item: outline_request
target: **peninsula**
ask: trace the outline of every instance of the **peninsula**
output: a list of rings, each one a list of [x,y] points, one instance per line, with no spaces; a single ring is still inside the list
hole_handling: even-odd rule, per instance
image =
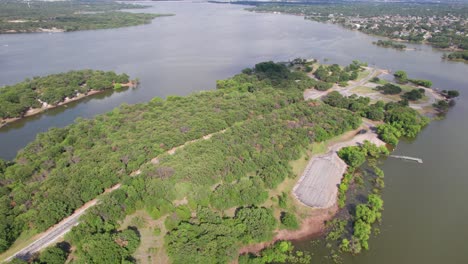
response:
[[[113,1],[97,1],[81,0],[59,1],[32,1],[6,0],[0,2],[0,34],[5,33],[21,33],[44,32],[66,32],[83,30],[106,29],[149,24],[154,18],[162,16],[167,16],[171,14],[154,14],[126,12],[119,11],[125,9],[137,9],[147,7],[142,5],[118,3]]]
[[[296,59],[286,63],[262,62],[229,79],[217,81],[217,90],[197,93],[185,97],[171,96],[165,99],[155,98],[146,104],[126,105],[90,120],[78,120],[72,125],[42,133],[10,162],[0,162],[0,211],[4,220],[0,226],[2,259],[14,256],[24,259],[34,258],[42,262],[52,255],[90,263],[113,263],[134,259],[147,263],[208,263],[215,262],[226,263],[238,259],[239,263],[265,263],[262,259],[280,262],[291,261],[307,262],[310,255],[295,251],[288,241],[272,242],[299,238],[331,230],[327,238],[344,252],[358,253],[369,248],[368,241],[372,227],[382,216],[383,202],[379,194],[384,185],[382,172],[376,165],[376,160],[389,154],[385,144],[396,145],[400,136],[413,137],[430,121],[425,115],[437,112],[436,105],[443,101],[448,104],[457,93],[453,91],[440,92],[406,83],[401,72],[385,82],[382,77],[389,72],[368,67],[365,63],[355,61],[346,66],[321,64],[314,60]],[[36,256],[30,249],[42,249],[63,234],[66,243],[71,244],[72,254],[56,246],[48,247]],[[368,201],[356,203],[351,190],[361,183],[368,182],[373,188],[362,191]],[[346,203],[354,203],[358,210],[345,219],[332,219],[338,210],[347,210]],[[364,163],[371,167],[373,173],[365,176],[359,172]],[[347,222],[353,227],[347,231],[343,228]]]
[[[7,124],[18,120],[24,117],[35,115],[50,109],[70,103],[111,89],[118,90],[128,87],[136,87],[138,81],[131,81],[126,73],[119,75],[114,72],[108,72],[92,70],[81,70],[41,77],[35,77],[13,85],[0,88],[0,127]]]

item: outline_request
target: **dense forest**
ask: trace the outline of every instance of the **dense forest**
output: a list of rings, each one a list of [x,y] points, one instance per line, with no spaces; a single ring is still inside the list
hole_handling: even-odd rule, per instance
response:
[[[155,98],[146,104],[126,105],[90,120],[79,119],[72,125],[41,134],[11,161],[0,163],[0,212],[4,220],[0,225],[0,250],[5,251],[24,230],[42,231],[69,215],[77,208],[117,183],[123,183],[120,188],[104,196],[101,203],[90,210],[65,239],[74,247],[73,258],[78,263],[126,263],[136,261],[130,256],[140,242],[135,227],[122,230],[120,226],[125,216],[143,209],[153,218],[164,222],[164,232],[154,236],[163,236],[166,251],[173,263],[226,263],[236,258],[238,250],[242,245],[271,240],[276,229],[297,229],[298,222],[294,208],[287,204],[285,195],[274,199],[268,194],[287,178],[294,176],[289,162],[300,158],[302,153],[315,142],[321,142],[358,127],[362,121],[360,116],[352,112],[361,110],[348,108],[352,101],[338,105],[303,100],[303,90],[316,86],[317,82],[301,71],[292,71],[284,64],[264,62],[229,79],[217,82],[217,90],[197,93],[186,97],[170,96],[166,100]],[[365,107],[377,107],[393,136],[411,136],[427,122],[416,112],[403,105],[368,106],[369,100],[359,102]],[[293,253],[289,244],[279,244],[261,252],[265,258],[258,259],[254,256],[243,256],[240,261],[244,263],[265,263],[267,256],[271,261],[282,262],[307,263],[307,255]],[[210,139],[193,142],[171,155],[166,153],[169,149],[211,133],[215,133]],[[64,258],[61,251],[52,247],[44,257]],[[372,147],[368,146],[364,155],[380,155]],[[357,166],[362,162],[354,162],[349,154],[345,160]],[[364,245],[366,241],[356,232],[355,237]],[[373,200],[369,199],[369,209],[374,210]],[[265,202],[276,201],[272,206]],[[382,138],[387,139],[387,134],[382,133]],[[157,162],[149,161],[158,156]]]
[[[79,71],[72,71],[65,73],[55,74],[43,77],[35,77],[13,85],[0,88],[0,119],[21,117],[32,108],[40,108],[46,105],[56,105],[62,102],[67,98],[72,98],[80,94],[85,94],[93,90],[100,91],[108,89],[119,88],[119,84],[129,83],[129,76],[126,74],[117,74],[111,71],[107,72],[92,70],[81,70]]]
[[[313,107],[302,101],[302,91],[313,85],[314,81],[302,73],[289,71],[283,64],[266,63],[257,65],[252,74],[241,74],[231,79],[219,82],[217,91],[199,93],[186,97],[170,97],[165,100],[155,98],[150,103],[122,107],[92,120],[79,120],[74,124],[62,129],[53,129],[43,134],[19,153],[16,159],[1,170],[2,213],[7,221],[2,221],[2,251],[23,231],[30,228],[42,231],[69,214],[75,209],[100,194],[104,189],[124,179],[129,180],[131,184],[113,193],[110,201],[121,203],[130,203],[123,212],[97,215],[106,215],[106,225],[143,204],[154,217],[170,212],[173,207],[171,200],[185,192],[175,191],[184,188],[190,197],[192,211],[199,206],[209,206],[214,197],[223,197],[230,193],[221,191],[221,186],[211,195],[207,192],[214,183],[226,180],[226,184],[239,180],[239,188],[248,192],[249,186],[265,189],[274,187],[291,173],[286,160],[297,158],[302,148],[313,141],[321,141],[356,127],[361,121],[350,113],[335,110],[325,105]],[[207,142],[201,142],[188,147],[175,155],[162,159],[156,168],[150,166],[144,169],[142,177],[128,179],[128,175],[150,159],[185,142],[227,128],[231,129]],[[244,195],[237,206],[261,203],[257,192],[249,196]],[[95,210],[116,210],[115,206],[109,207],[104,203]],[[129,188],[136,192],[134,197],[126,192]],[[145,188],[135,188],[132,184],[144,184]],[[256,171],[251,179],[246,175]],[[116,201],[114,195],[124,195]],[[78,228],[86,228],[85,223]]]
[[[49,30],[70,31],[113,28],[146,24],[150,23],[153,19],[162,15],[152,14],[134,13],[117,11],[123,9],[145,8],[140,5],[118,3],[114,1],[100,1],[78,0],[49,2],[47,1],[29,1],[7,0],[0,2],[0,33],[37,32]]]

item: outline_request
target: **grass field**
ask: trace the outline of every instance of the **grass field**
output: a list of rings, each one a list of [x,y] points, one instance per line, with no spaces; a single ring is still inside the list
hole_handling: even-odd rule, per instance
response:
[[[378,94],[379,98],[380,99],[384,101],[397,101],[402,100],[401,95],[405,93],[418,88],[410,85],[399,85],[403,91],[399,94],[393,95],[388,95],[382,94],[378,91],[373,88],[365,86],[359,86],[351,90],[351,92],[356,94],[358,95],[367,96],[370,94]],[[422,99],[412,102],[413,103],[419,104],[427,102],[429,99],[425,94]],[[371,99],[372,104],[374,102],[378,100],[372,96]]]
[[[155,220],[154,220],[147,214],[145,210],[139,210],[134,213],[126,217],[123,222],[120,229],[122,230],[128,228],[129,226],[133,226],[137,227],[140,234],[141,242],[135,253],[133,255],[137,262],[138,263],[168,263],[169,260],[164,248],[164,234],[167,232],[164,225],[165,216]]]
[[[359,86],[357,87],[352,89],[351,92],[355,93],[359,95],[361,94],[365,94],[376,93],[377,91],[370,87],[364,86]]]
[[[358,73],[358,77],[356,81],[358,81],[366,77],[370,74],[370,71],[368,70],[363,70],[365,71],[361,71]]]

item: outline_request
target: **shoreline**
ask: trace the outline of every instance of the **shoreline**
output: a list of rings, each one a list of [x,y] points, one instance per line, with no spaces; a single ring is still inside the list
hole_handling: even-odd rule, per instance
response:
[[[400,42],[410,44],[414,44],[425,45],[429,46],[434,49],[441,51],[454,52],[460,51],[464,51],[463,49],[459,48],[450,47],[446,48],[440,48],[436,47],[428,41],[426,39],[418,42],[406,40],[399,38],[393,38],[389,36],[374,34],[376,33],[371,33],[360,31],[361,30],[346,27],[344,24],[339,23],[335,23],[327,21],[320,21],[312,19],[308,19],[308,16],[302,13],[291,13],[275,11],[257,11],[250,8],[246,8],[246,11],[256,13],[277,14],[281,15],[285,15],[302,16],[306,20],[312,21],[314,22],[328,24],[337,25],[345,29],[362,33],[371,36],[381,38],[385,38],[392,41]],[[416,49],[406,48],[400,51],[411,51]],[[455,62],[459,62],[461,61],[455,60],[451,60]],[[384,46],[379,46],[382,47]]]
[[[305,170],[313,161],[315,158],[325,155],[323,154],[317,154],[310,157],[308,164],[297,180],[291,194],[294,198],[293,199],[301,205],[308,208],[307,216],[302,220],[298,230],[289,230],[285,229],[277,230],[273,240],[242,246],[238,251],[238,255],[247,254],[257,254],[262,250],[275,243],[282,240],[295,241],[299,241],[305,239],[315,239],[325,234],[326,230],[326,221],[332,220],[340,210],[337,203],[338,199],[338,195],[334,197],[334,201],[331,206],[322,208],[318,207],[312,207],[302,202],[296,195],[295,190],[306,175],[304,175]],[[372,130],[375,128],[375,123],[363,118],[363,123],[356,129],[342,133],[337,141],[333,140],[327,144],[327,149],[325,153],[335,153],[343,147],[357,145],[367,140],[379,146],[385,145]],[[358,134],[363,129],[370,130],[365,134]],[[340,183],[341,181],[342,175],[340,178]]]
[[[298,240],[317,238],[321,236],[325,233],[326,229],[325,223],[335,217],[339,210],[339,209],[336,203],[332,206],[327,208],[310,208],[311,210],[308,216],[301,221],[300,228],[296,230],[288,230],[286,229],[278,230],[276,234],[272,240],[265,242],[257,243],[244,246],[239,249],[238,253],[239,255],[251,253],[256,254],[260,252],[260,251],[277,242],[285,240],[292,241],[300,241]]]
[[[68,30],[63,27],[59,27],[43,28],[40,27],[31,29],[11,29],[0,31],[0,35],[5,34],[20,34],[43,33],[66,33],[71,32],[88,31],[93,30],[112,29],[116,29],[128,27],[138,26],[150,24],[155,19],[159,17],[173,16],[176,14],[167,13],[169,14],[154,14],[153,18],[146,22],[135,25],[127,25],[107,27],[102,28],[82,29],[76,29]],[[153,14],[151,13],[135,13],[125,12],[131,14]],[[19,22],[14,22],[6,21],[12,23],[17,23]],[[148,2],[153,2],[152,0]],[[19,23],[24,23],[23,21]]]
[[[50,105],[44,106],[40,108],[32,108],[27,111],[23,116],[3,119],[0,119],[0,128],[1,128],[11,123],[24,119],[24,118],[34,116],[55,108],[66,105],[72,102],[78,101],[85,98],[111,90],[111,88],[107,89],[101,90],[90,90],[84,94],[81,94],[71,98],[67,98],[63,101],[55,105]],[[137,86],[137,82],[133,81],[129,81],[128,83],[122,84],[122,88],[134,88]]]
[[[443,60],[451,62],[462,62],[468,64],[468,60],[462,59],[455,59],[443,58]]]
[[[51,28],[37,28],[33,30],[16,30],[12,29],[4,31],[1,31],[0,34],[13,34],[32,33],[62,33],[67,32],[65,29],[53,27]]]

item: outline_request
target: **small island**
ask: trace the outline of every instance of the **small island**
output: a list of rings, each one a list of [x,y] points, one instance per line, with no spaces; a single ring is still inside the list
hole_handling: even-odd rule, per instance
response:
[[[443,58],[446,59],[454,61],[459,61],[468,62],[468,50],[464,50],[466,51],[459,51],[453,52],[447,55],[444,54]]]
[[[377,42],[373,42],[373,44],[379,46],[387,48],[392,48],[400,50],[402,50],[406,49],[407,46],[403,44],[398,43],[388,40],[378,40]]]
[[[126,4],[109,1],[92,1],[82,0],[60,1],[31,1],[7,0],[0,2],[0,34],[5,33],[21,33],[44,32],[66,32],[84,30],[106,29],[149,24],[154,18],[162,16],[168,16],[171,14],[153,14],[124,12],[119,10],[126,9],[132,9],[145,8],[146,6],[131,4]]]
[[[111,71],[107,72],[95,70],[81,70],[41,77],[35,77],[13,85],[0,88],[0,127],[25,117],[35,115],[50,109],[90,96],[112,89],[119,90],[128,87],[135,87],[138,81],[130,81],[128,74],[117,74]]]

